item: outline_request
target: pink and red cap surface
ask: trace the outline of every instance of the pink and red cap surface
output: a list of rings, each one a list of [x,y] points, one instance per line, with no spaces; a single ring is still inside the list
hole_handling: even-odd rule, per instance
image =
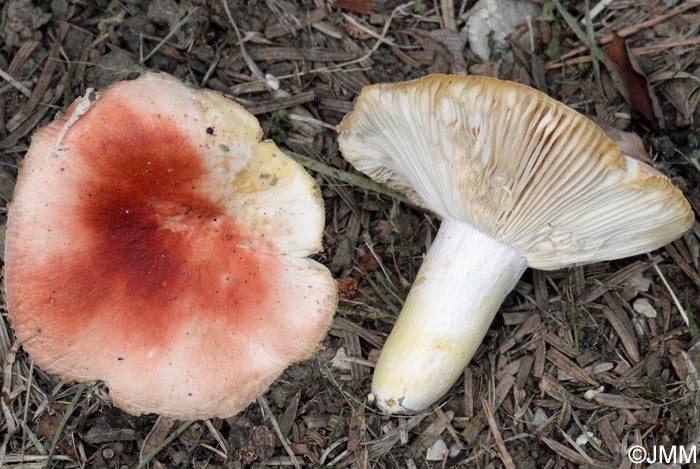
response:
[[[9,213],[5,257],[5,288],[7,305],[15,332],[30,357],[44,370],[78,382],[104,380],[116,405],[134,414],[156,412],[169,417],[191,419],[234,415],[259,396],[288,365],[307,358],[316,350],[329,327],[337,302],[335,283],[326,267],[306,257],[320,250],[325,214],[318,187],[310,176],[269,141],[261,142],[262,131],[256,119],[239,105],[212,92],[193,90],[166,74],[147,74],[136,80],[117,83],[105,91],[77,100],[62,117],[36,133],[21,171]]]

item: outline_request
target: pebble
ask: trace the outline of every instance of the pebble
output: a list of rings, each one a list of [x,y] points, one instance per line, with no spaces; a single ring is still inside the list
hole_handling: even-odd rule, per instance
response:
[[[427,450],[426,455],[426,459],[429,461],[442,461],[447,451],[447,446],[443,439],[439,439]]]

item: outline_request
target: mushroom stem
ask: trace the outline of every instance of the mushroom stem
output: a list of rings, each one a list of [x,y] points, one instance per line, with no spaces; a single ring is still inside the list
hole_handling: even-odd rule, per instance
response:
[[[419,272],[398,319],[386,342],[376,365],[373,382],[373,393],[379,407],[387,413],[414,413],[423,410],[446,393],[459,377],[483,340],[488,328],[505,297],[514,287],[527,266],[526,261],[516,250],[487,236],[468,224],[445,218]]]

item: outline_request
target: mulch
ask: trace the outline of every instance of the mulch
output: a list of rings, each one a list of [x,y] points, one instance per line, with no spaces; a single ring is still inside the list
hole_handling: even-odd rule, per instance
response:
[[[235,418],[180,423],[153,415],[133,417],[111,406],[105,385],[64,383],[34,366],[15,341],[5,310],[0,324],[0,362],[3,371],[0,428],[0,468],[78,467],[137,468],[347,467],[352,468],[491,468],[634,467],[626,453],[631,446],[700,445],[699,389],[700,223],[682,238],[649,255],[551,272],[528,270],[507,299],[461,381],[429,411],[409,417],[383,417],[368,400],[373,365],[439,225],[439,219],[363,178],[338,153],[335,129],[364,85],[379,82],[407,80],[433,73],[463,73],[496,76],[533,86],[602,122],[608,128],[635,132],[643,143],[636,156],[648,159],[682,189],[698,217],[700,210],[700,1],[620,0],[593,2],[587,15],[583,2],[536,2],[540,13],[519,27],[483,62],[466,45],[467,13],[476,1],[318,0],[214,1],[192,0],[116,1],[8,0],[0,6],[0,198],[9,203],[18,170],[33,133],[85,92],[152,70],[166,71],[192,84],[224,93],[257,115],[266,134],[317,177],[326,205],[325,251],[317,256],[337,277],[341,299],[334,323],[315,358],[290,367],[260,399]],[[598,9],[589,29],[579,23]]]

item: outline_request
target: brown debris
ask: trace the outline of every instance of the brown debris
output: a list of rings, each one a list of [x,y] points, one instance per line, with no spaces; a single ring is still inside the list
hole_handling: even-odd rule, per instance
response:
[[[345,62],[357,58],[356,54],[349,51],[314,48],[271,47],[258,47],[254,48],[249,48],[248,52],[251,58],[256,61],[275,62],[280,62],[296,60],[304,60],[314,62]]]
[[[577,305],[586,305],[596,300],[606,292],[612,289],[616,286],[636,275],[641,273],[650,268],[662,260],[661,256],[655,256],[645,261],[636,261],[607,276],[587,291],[582,294],[576,301]]]
[[[570,395],[568,391],[554,378],[545,374],[540,381],[539,386],[540,390],[556,401],[562,402],[567,401],[574,407],[579,409],[590,410],[596,409],[598,405],[590,403],[578,397]]]
[[[649,408],[650,404],[641,400],[621,395],[601,393],[596,395],[594,398],[595,402],[604,406],[619,409],[644,409]]]
[[[700,7],[700,1],[694,0],[683,3],[676,7],[661,15],[657,15],[651,19],[638,24],[620,29],[597,40],[597,45],[603,45],[611,43],[616,35],[624,38],[645,30],[670,19],[689,10]],[[587,51],[587,46],[582,46],[561,55],[559,60],[569,64],[574,62],[565,60]],[[550,62],[545,65],[549,69],[557,68],[563,64],[555,62]]]
[[[269,39],[273,39],[293,33],[316,23],[322,20],[328,16],[328,11],[324,8],[317,8],[309,13],[308,16],[302,17],[299,21],[292,25],[281,23],[276,23],[265,28],[265,36]]]
[[[599,387],[599,383],[592,378],[583,370],[566,356],[554,348],[551,348],[546,355],[547,360],[551,362],[560,369],[577,380],[595,387]]]
[[[584,455],[561,444],[550,438],[544,436],[540,440],[544,443],[557,454],[563,458],[573,463],[595,467],[606,468],[610,467],[610,465],[603,461],[595,460],[588,456]]]
[[[620,68],[629,92],[629,96],[632,106],[650,123],[658,123],[660,128],[664,128],[665,124],[662,111],[653,90],[649,84],[648,79],[642,71],[637,60],[629,50],[624,39],[618,35],[614,35],[608,53],[611,60]]]
[[[253,106],[248,107],[248,111],[255,115],[270,113],[279,110],[284,109],[311,102],[315,100],[315,91],[309,91],[299,94],[286,97],[278,98],[264,102],[258,103]]]
[[[353,277],[349,277],[342,279],[338,280],[338,293],[341,299],[353,299],[357,293],[358,287],[358,280]]]
[[[507,469],[513,469],[516,467],[511,456],[508,452],[490,407],[487,401],[483,401],[483,407],[492,436],[493,435],[499,454],[500,458]]]
[[[601,307],[602,311],[606,318],[610,323],[620,339],[630,359],[635,363],[640,362],[640,355],[635,335],[633,326],[628,316],[616,298],[610,293],[606,292],[603,296],[609,308]]]
[[[248,466],[256,461],[266,461],[274,454],[275,442],[275,437],[274,433],[264,426],[258,426],[239,420],[237,427],[237,432],[232,433],[229,439],[228,443],[231,453],[231,460],[239,462],[243,466]]]
[[[32,134],[88,88],[134,77],[141,69],[164,70],[192,83],[230,95],[260,116],[262,129],[270,129],[271,112],[290,109],[283,135],[264,135],[332,170],[317,174],[326,207],[325,251],[316,260],[334,267],[339,280],[340,310],[315,358],[289,368],[270,388],[264,398],[237,417],[196,423],[170,442],[180,425],[151,416],[131,417],[109,406],[105,385],[97,382],[82,395],[55,451],[55,467],[136,467],[147,453],[169,441],[149,464],[158,468],[205,465],[213,468],[257,466],[379,468],[558,467],[624,467],[629,445],[692,441],[700,426],[690,409],[697,407],[692,394],[699,387],[700,346],[681,317],[678,306],[700,321],[700,227],[649,257],[622,259],[555,271],[528,271],[507,299],[463,377],[431,410],[414,417],[382,416],[369,399],[372,369],[440,220],[419,208],[330,177],[331,171],[355,172],[339,155],[334,127],[351,111],[359,89],[368,84],[417,78],[429,73],[464,71],[527,83],[589,115],[594,115],[625,154],[649,162],[673,179],[700,214],[698,147],[695,125],[699,120],[700,39],[692,35],[700,1],[652,2],[641,7],[633,2],[592,2],[603,9],[592,22],[599,44],[610,44],[615,33],[626,39],[626,55],[640,57],[655,91],[664,94],[665,132],[636,123],[619,89],[628,87],[605,68],[601,74],[603,94],[597,88],[589,53],[556,12],[551,22],[534,17],[511,36],[510,49],[482,64],[464,46],[462,10],[472,5],[449,0],[409,3],[369,0],[248,2],[229,0],[190,10],[185,1],[124,2],[125,8],[95,9],[84,2],[5,0],[8,21],[0,29],[0,197],[8,200]],[[49,449],[62,412],[77,392],[38,369],[14,343],[10,324],[0,321],[0,355],[3,370],[0,466],[43,467],[40,446]],[[40,22],[27,21],[15,32],[18,7],[31,4]],[[644,299],[656,313],[656,317],[643,316],[632,307]],[[557,61],[548,61],[547,46],[558,41],[562,53]],[[563,2],[581,20],[583,11],[573,2]],[[0,231],[6,217],[0,212]]]
[[[627,132],[617,129],[606,122],[599,119],[593,119],[597,124],[602,127],[608,137],[619,146],[622,154],[628,156],[632,157],[638,160],[653,166],[653,161],[649,156],[642,140],[639,135],[633,132]]]
[[[690,253],[686,251],[683,256],[680,251],[685,251],[685,248],[680,240],[666,246],[666,250],[680,268],[692,281],[696,285],[699,290],[700,288],[700,275],[691,264],[689,261],[690,257]]]

